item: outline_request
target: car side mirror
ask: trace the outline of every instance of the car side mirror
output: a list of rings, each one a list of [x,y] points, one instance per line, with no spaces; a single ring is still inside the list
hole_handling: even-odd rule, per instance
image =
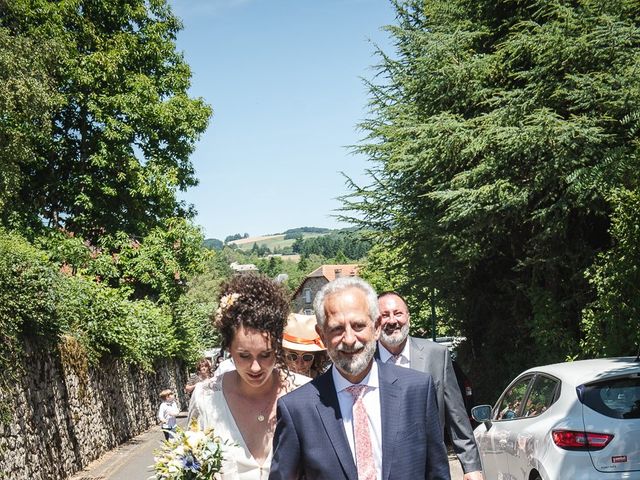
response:
[[[480,423],[485,423],[491,421],[492,411],[492,407],[489,405],[481,405],[471,408],[471,415],[474,420]]]

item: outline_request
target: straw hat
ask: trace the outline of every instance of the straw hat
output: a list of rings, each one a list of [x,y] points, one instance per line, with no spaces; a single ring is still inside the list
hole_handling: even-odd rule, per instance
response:
[[[317,322],[315,315],[306,315],[291,313],[288,318],[288,322],[284,330],[282,346],[285,348],[298,351],[310,352],[326,350],[325,346],[315,330]]]

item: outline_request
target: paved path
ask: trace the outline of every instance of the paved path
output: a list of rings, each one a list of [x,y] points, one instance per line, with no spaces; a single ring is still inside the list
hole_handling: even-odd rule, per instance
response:
[[[156,426],[117,448],[107,453],[80,472],[79,472],[68,480],[146,480],[153,476],[153,471],[149,468],[153,462],[153,452],[160,444],[164,437],[159,426]],[[455,456],[449,455],[449,462],[452,480],[462,480],[463,475],[460,465]],[[177,423],[184,425],[186,416],[182,415]]]
[[[153,471],[150,467],[153,463],[153,453],[160,445],[164,437],[160,426],[154,426],[149,430],[104,455],[68,480],[146,480],[153,476]],[[182,413],[178,418],[178,424],[184,427],[186,420],[186,414]]]

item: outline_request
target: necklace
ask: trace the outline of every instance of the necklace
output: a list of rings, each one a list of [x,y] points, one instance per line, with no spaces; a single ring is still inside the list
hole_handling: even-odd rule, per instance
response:
[[[269,394],[268,396],[267,403],[265,404],[263,408],[259,410],[257,415],[256,418],[258,422],[264,422],[269,415],[273,405],[273,402]]]
[[[265,394],[267,401],[257,408],[258,411],[255,417],[257,421],[261,423],[268,419],[270,413],[272,409],[274,401],[272,397],[274,393],[277,398],[278,378],[274,375],[271,380],[272,384],[271,383],[269,390]],[[248,398],[244,397],[244,402],[248,404],[250,402]]]

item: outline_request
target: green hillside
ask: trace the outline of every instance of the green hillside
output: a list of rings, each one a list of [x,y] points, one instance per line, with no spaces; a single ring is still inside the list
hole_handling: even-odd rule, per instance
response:
[[[268,248],[272,251],[279,250],[292,246],[295,240],[294,238],[284,238],[288,235],[285,233],[282,234],[257,236],[233,241],[228,243],[235,245],[240,249],[244,251],[250,251],[253,247],[254,244]],[[298,232],[297,235],[302,235],[303,239],[312,238],[325,235],[332,231],[328,229],[325,233],[313,232]]]

